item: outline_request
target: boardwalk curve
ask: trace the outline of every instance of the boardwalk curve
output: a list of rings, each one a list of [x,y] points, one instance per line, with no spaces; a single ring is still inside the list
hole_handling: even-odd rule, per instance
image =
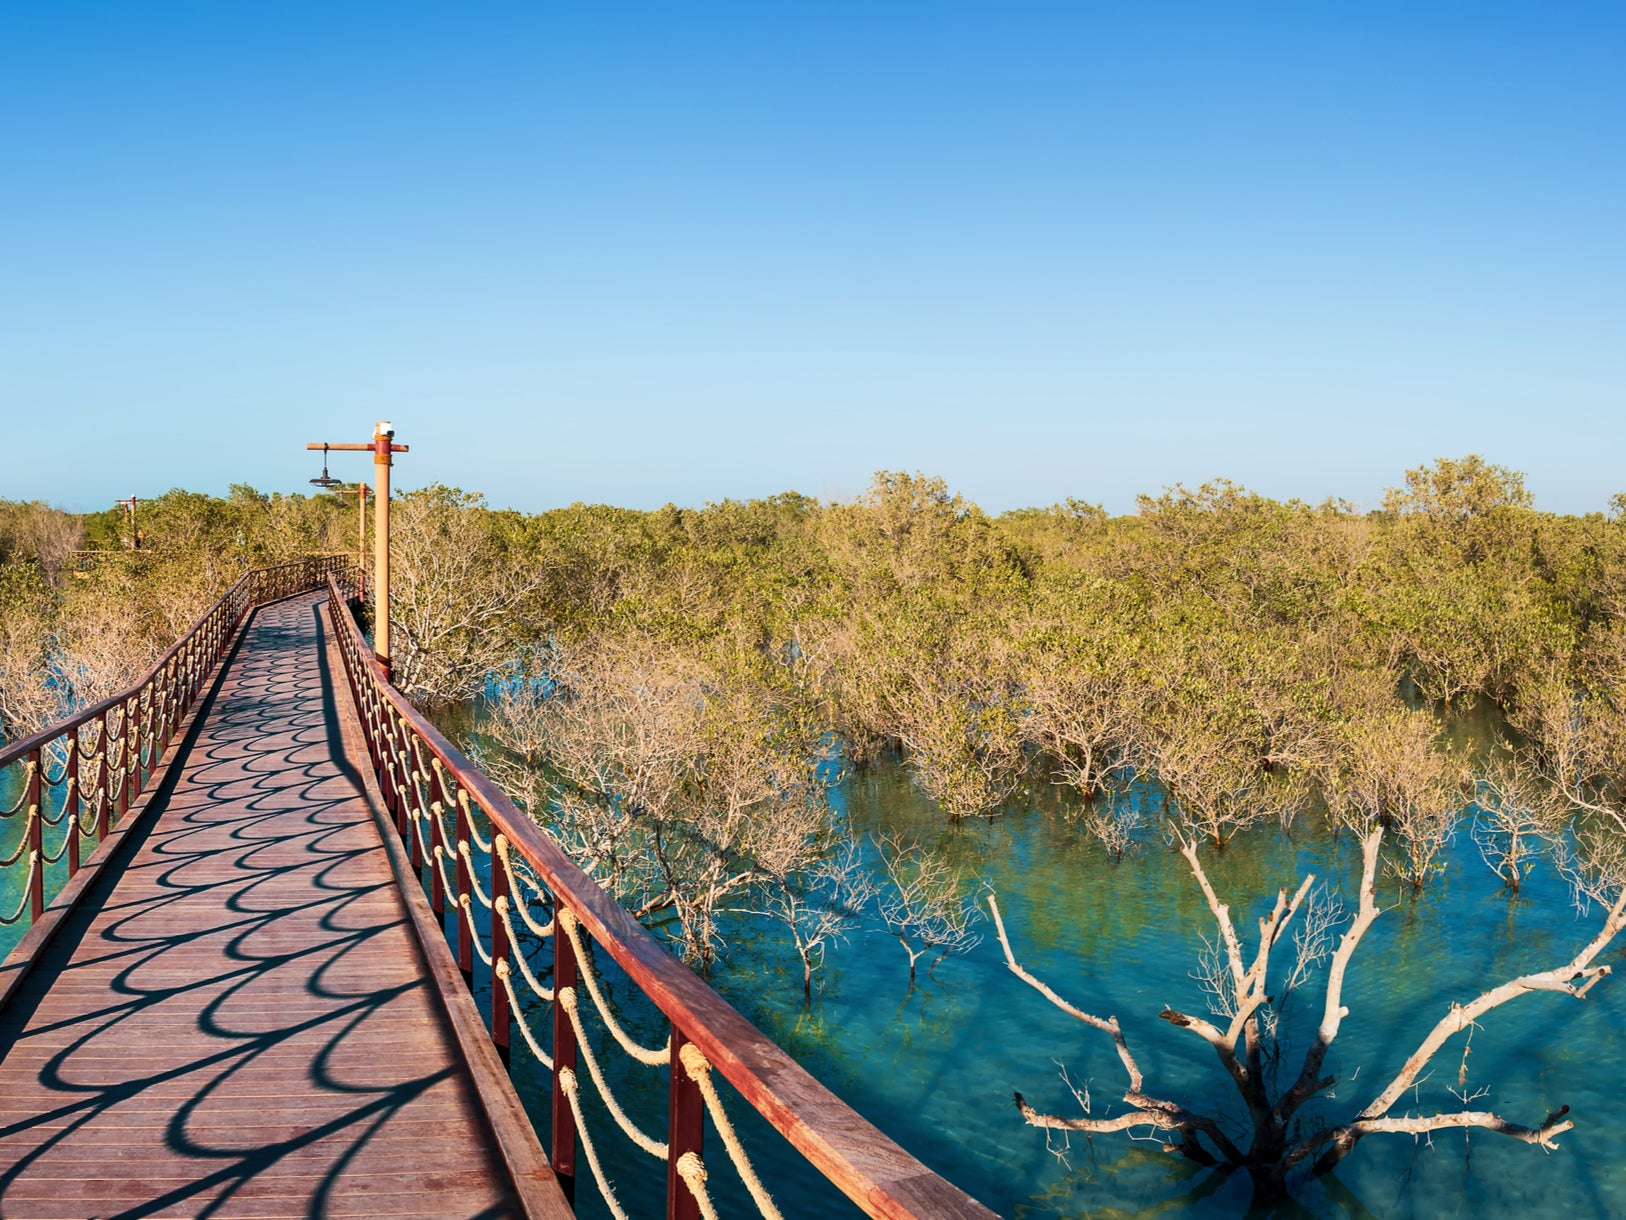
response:
[[[326,663],[320,595],[303,595],[263,608],[252,617],[193,736],[175,757],[173,779],[124,846],[124,865],[97,878],[0,1015],[0,1212],[6,1216],[369,1215],[497,1216],[516,1214],[516,1201],[434,994],[359,778],[341,752],[334,675]]]

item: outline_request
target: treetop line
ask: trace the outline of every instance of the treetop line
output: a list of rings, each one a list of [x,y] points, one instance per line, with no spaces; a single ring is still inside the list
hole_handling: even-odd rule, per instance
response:
[[[877,844],[885,877],[870,878],[828,795],[841,773],[893,752],[948,819],[987,816],[1037,775],[1076,793],[1079,825],[1114,858],[1165,842],[1183,855],[1222,946],[1203,974],[1212,1012],[1160,1014],[1209,1043],[1248,1118],[1240,1128],[1148,1092],[1118,1020],[1079,1010],[1019,965],[992,897],[986,899],[1010,968],[1052,1002],[1111,1038],[1128,1076],[1124,1111],[1111,1119],[1021,1113],[1036,1125],[1086,1131],[1160,1129],[1175,1153],[1248,1171],[1261,1191],[1280,1191],[1292,1173],[1329,1167],[1368,1134],[1476,1125],[1546,1146],[1571,1124],[1561,1111],[1529,1127],[1480,1111],[1395,1117],[1395,1099],[1463,1024],[1517,996],[1550,989],[1581,997],[1608,972],[1593,963],[1619,930],[1626,879],[1626,707],[1626,498],[1586,518],[1539,513],[1518,474],[1471,457],[1412,469],[1376,512],[1271,500],[1224,481],[1142,498],[1136,515],[1116,519],[1081,501],[989,517],[934,478],[884,472],[852,503],[826,504],[794,494],[651,513],[582,504],[535,515],[489,509],[478,496],[439,486],[394,497],[391,607],[396,685],[427,707],[481,697],[488,713],[474,747],[483,766],[631,910],[662,925],[676,950],[704,967],[727,936],[732,911],[773,914],[796,947],[809,1004],[822,957],[872,903],[903,944],[911,970],[975,943],[981,900],[973,879],[913,842]],[[118,553],[120,510],[79,518],[35,504],[0,504],[0,723],[21,735],[128,682],[244,567],[307,552],[351,550],[355,515],[339,498],[267,495],[239,486],[226,500],[177,491],[141,503],[144,550]],[[1562,967],[1494,986],[1455,1009],[1363,1111],[1307,1121],[1341,1017],[1342,973],[1377,912],[1372,887],[1385,872],[1413,891],[1427,886],[1445,845],[1466,821],[1485,863],[1511,888],[1545,858],[1609,913],[1596,937]],[[1342,932],[1305,880],[1275,899],[1250,950],[1202,863],[1248,827],[1309,817],[1360,840],[1365,863],[1359,906]],[[1324,1017],[1298,1076],[1273,1092],[1263,1078],[1283,996],[1325,974]],[[1493,704],[1507,729],[1495,749],[1473,753],[1450,745],[1439,712],[1477,700]],[[65,558],[88,542],[117,556],[77,573]],[[1275,949],[1294,930],[1293,961]]]

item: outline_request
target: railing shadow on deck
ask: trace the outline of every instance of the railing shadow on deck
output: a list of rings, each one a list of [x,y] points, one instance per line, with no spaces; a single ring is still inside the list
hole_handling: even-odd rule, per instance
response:
[[[349,967],[379,936],[402,924],[398,901],[368,901],[391,891],[390,882],[353,874],[348,865],[379,849],[369,823],[329,815],[356,795],[355,772],[342,752],[332,682],[307,673],[278,710],[254,694],[280,683],[273,651],[248,659],[239,678],[248,695],[221,706],[219,682],[188,692],[199,708],[152,797],[168,809],[164,821],[143,816],[114,842],[117,876],[149,872],[134,894],[114,888],[112,873],[88,888],[55,929],[60,941],[81,946],[76,958],[34,955],[26,983],[11,985],[0,1018],[0,1041],[12,1062],[29,1056],[28,1042],[18,1038],[58,986],[74,989],[76,971],[115,997],[94,1010],[57,1016],[29,1032],[64,1034],[30,1060],[32,1113],[0,1120],[0,1139],[28,1146],[0,1169],[0,1196],[91,1128],[131,1122],[130,1103],[151,1103],[163,1150],[177,1159],[219,1166],[168,1188],[162,1164],[130,1165],[132,1195],[119,1214],[165,1214],[176,1208],[220,1209],[244,1189],[264,1189],[266,1172],[291,1161],[310,1173],[301,1183],[311,1214],[326,1214],[329,1195],[346,1171],[404,1109],[457,1074],[456,1064],[414,1065],[368,1032],[392,1005],[429,985],[417,975],[368,986],[369,972]],[[314,1099],[297,1117],[234,1107],[223,1095],[250,1080],[301,1081]],[[302,874],[313,897],[292,903],[272,892],[278,879]],[[110,1060],[104,1048],[121,1035],[142,1048],[138,1058]],[[207,716],[208,741],[198,741]]]
[[[132,686],[25,739],[0,748],[0,777],[14,779],[15,800],[0,810],[0,877],[11,883],[0,886],[0,893],[14,894],[14,906],[0,912],[0,928],[40,924],[48,902],[78,873],[84,854],[109,837],[152,781],[160,760],[253,608],[322,586],[329,573],[349,571],[351,557],[334,555],[309,558],[246,573]],[[6,982],[0,979],[0,1004],[4,1004]],[[21,870],[22,884],[11,881]]]

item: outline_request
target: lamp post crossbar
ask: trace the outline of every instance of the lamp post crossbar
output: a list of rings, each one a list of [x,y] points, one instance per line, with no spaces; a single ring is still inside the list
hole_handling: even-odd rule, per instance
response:
[[[374,583],[375,612],[373,629],[375,654],[387,678],[392,675],[390,642],[389,587],[389,480],[393,453],[409,453],[409,446],[393,444],[394,430],[388,421],[377,421],[371,443],[341,443],[321,442],[307,443],[307,449],[338,452],[373,452],[375,468],[374,507],[375,524]],[[358,500],[358,507],[365,503],[362,495]]]

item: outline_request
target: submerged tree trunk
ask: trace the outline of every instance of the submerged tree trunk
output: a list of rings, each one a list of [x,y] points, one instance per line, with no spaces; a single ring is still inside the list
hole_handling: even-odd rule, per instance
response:
[[[1014,1100],[1025,1121],[1036,1127],[1096,1134],[1147,1128],[1169,1134],[1162,1148],[1202,1164],[1247,1170],[1261,1203],[1284,1195],[1289,1174],[1309,1161],[1317,1174],[1327,1172],[1365,1136],[1380,1133],[1422,1135],[1448,1128],[1481,1128],[1552,1150],[1555,1136],[1572,1128],[1565,1105],[1531,1128],[1489,1112],[1466,1110],[1395,1117],[1389,1113],[1413,1088],[1450,1037],[1473,1027],[1481,1016],[1522,994],[1551,990],[1580,999],[1612,969],[1592,963],[1626,925],[1626,890],[1618,897],[1597,934],[1564,966],[1515,978],[1449,1010],[1374,1099],[1348,1121],[1315,1126],[1296,1121],[1304,1104],[1334,1088],[1338,1077],[1323,1074],[1326,1058],[1350,1010],[1343,1004],[1343,986],[1351,957],[1379,913],[1374,894],[1383,828],[1375,824],[1361,839],[1363,860],[1358,910],[1330,953],[1321,1022],[1292,1083],[1273,1095],[1263,1069],[1270,1035],[1262,1018],[1305,973],[1306,933],[1300,932],[1298,962],[1272,993],[1266,989],[1272,951],[1306,903],[1315,877],[1307,876],[1295,892],[1280,890],[1270,914],[1259,920],[1259,942],[1250,961],[1227,906],[1219,900],[1200,862],[1195,842],[1180,837],[1177,844],[1206,900],[1219,936],[1209,972],[1229,1013],[1227,1025],[1166,1008],[1158,1016],[1208,1042],[1246,1107],[1250,1137],[1245,1148],[1226,1135],[1214,1115],[1200,1113],[1145,1091],[1144,1078],[1116,1016],[1102,1019],[1071,1004],[1017,962],[994,896],[987,900],[1009,970],[1063,1011],[1110,1037],[1128,1078],[1122,1100],[1129,1109],[1110,1118],[1056,1116],[1037,1112],[1017,1093]]]

